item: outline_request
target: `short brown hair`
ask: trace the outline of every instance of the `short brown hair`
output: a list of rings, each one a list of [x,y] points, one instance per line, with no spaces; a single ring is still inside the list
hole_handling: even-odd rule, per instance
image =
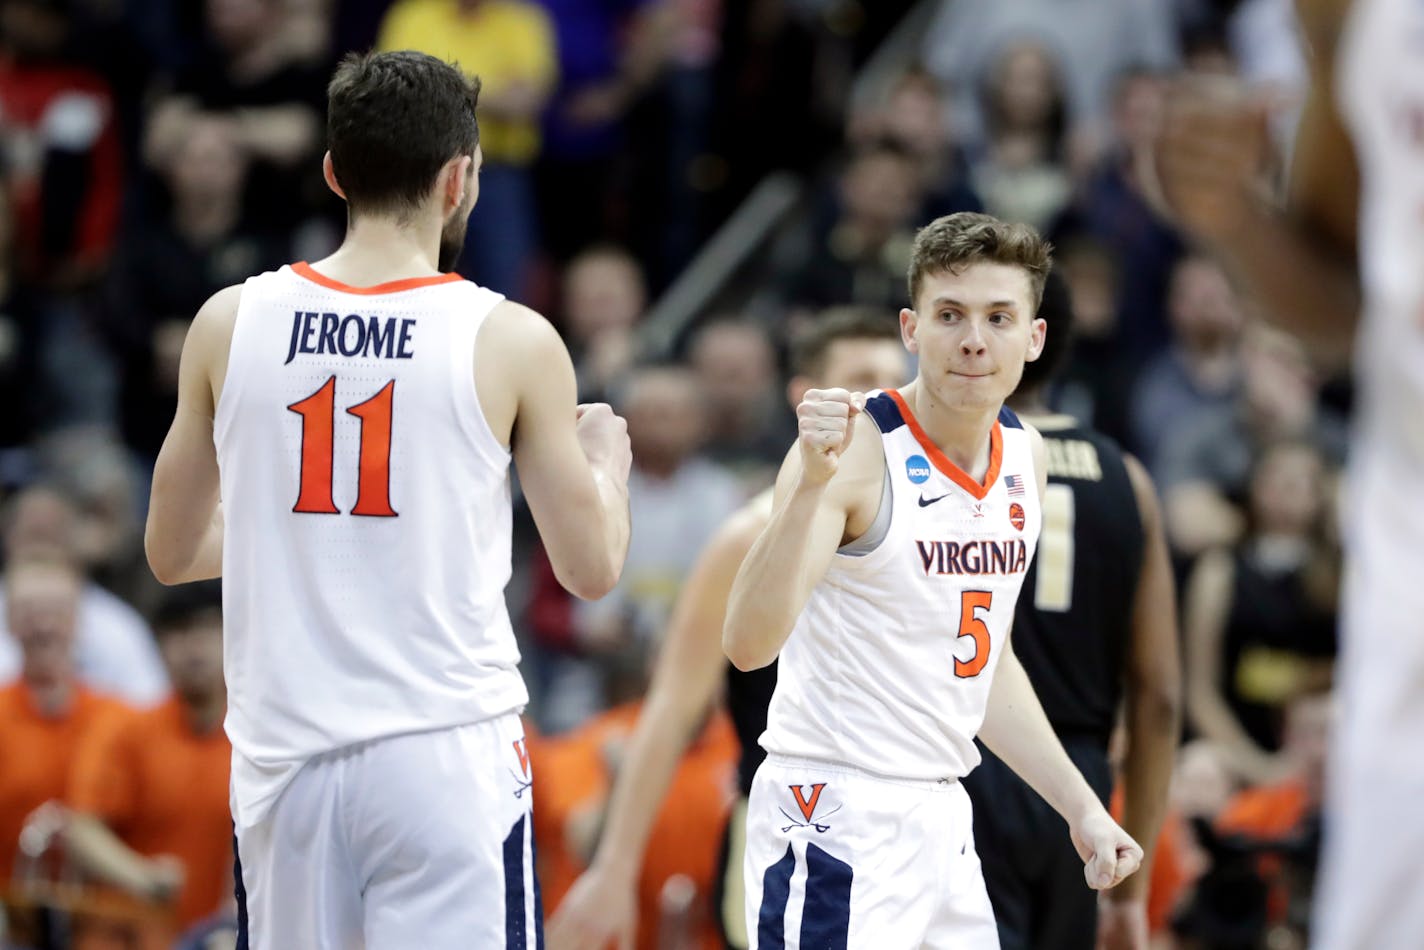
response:
[[[328,86],[327,136],[333,169],[352,213],[410,214],[427,198],[443,165],[455,157],[472,156],[479,142],[476,108],[480,86],[479,79],[465,76],[458,68],[427,54],[410,51],[349,54],[342,60]]]
[[[898,320],[895,315],[876,308],[857,305],[843,305],[824,310],[791,341],[791,369],[794,375],[818,378],[824,373],[828,352],[835,343],[844,340],[883,340],[899,342],[901,338]]]
[[[1041,301],[1044,283],[1052,263],[1052,247],[1028,224],[1003,221],[988,214],[961,212],[938,218],[916,233],[907,274],[911,308],[915,307],[925,275],[937,272],[959,273],[963,268],[976,263],[994,263],[1022,268],[1029,278],[1035,309]]]

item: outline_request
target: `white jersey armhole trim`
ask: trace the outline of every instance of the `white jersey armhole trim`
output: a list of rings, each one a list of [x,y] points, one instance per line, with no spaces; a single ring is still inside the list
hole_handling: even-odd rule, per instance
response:
[[[459,424],[475,448],[490,462],[498,466],[507,466],[512,458],[512,450],[501,443],[491,428],[480,403],[475,376],[476,355],[480,330],[495,307],[506,298],[502,295],[469,282],[455,286],[468,289],[471,314],[457,314],[452,317],[458,330],[451,336],[455,344],[450,355],[455,383],[453,387]]]
[[[243,284],[228,345],[227,364],[220,394],[214,408],[214,445],[221,444],[232,424],[234,413],[231,407],[237,404],[246,374],[246,355],[250,348],[239,345],[239,336],[248,332],[248,325],[252,323],[249,315],[257,300],[262,294],[262,285],[275,275],[270,272],[250,277]],[[284,265],[276,274],[290,269]]]

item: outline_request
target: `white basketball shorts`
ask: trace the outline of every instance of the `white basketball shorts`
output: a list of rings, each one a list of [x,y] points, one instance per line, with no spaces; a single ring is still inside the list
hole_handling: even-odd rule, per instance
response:
[[[542,946],[542,914],[532,852],[531,777],[522,726],[512,713],[474,724],[371,741],[317,757],[302,767],[262,821],[237,833],[240,947],[252,950],[358,950],[515,948]]]
[[[997,930],[973,840],[971,804],[959,782],[900,780],[872,775],[849,767],[771,755],[755,776],[748,807],[744,868],[748,938],[751,950],[848,950],[852,948],[953,948],[957,950],[998,950]]]

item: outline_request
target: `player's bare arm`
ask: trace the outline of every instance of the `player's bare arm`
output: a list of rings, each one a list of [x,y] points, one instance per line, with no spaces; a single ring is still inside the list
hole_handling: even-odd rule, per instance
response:
[[[1109,948],[1137,945],[1131,940],[1138,931],[1146,942],[1146,894],[1156,841],[1164,818],[1180,722],[1181,691],[1176,598],[1162,515],[1153,483],[1144,466],[1132,456],[1124,457],[1143,527],[1144,541],[1141,569],[1134,604],[1126,672],[1126,711],[1127,749],[1123,768],[1124,796],[1123,828],[1143,848],[1143,872],[1132,876],[1111,891],[1100,915],[1100,931]]]
[[[1067,754],[1053,730],[1010,640],[996,669],[979,738],[1036,791],[1067,821],[1075,845],[1085,863],[1085,877],[1089,886],[1099,890],[1117,885],[1139,867],[1143,850],[1113,820]],[[1047,490],[1046,452],[1040,432],[1027,424],[1023,424],[1030,437],[1040,504]]]
[[[723,635],[723,650],[737,669],[748,670],[764,667],[777,657],[815,584],[823,578],[838,547],[867,530],[877,512],[883,480],[884,451],[873,422],[862,414],[863,396],[841,389],[809,390],[797,409],[798,437],[778,474],[772,518],[743,562],[732,587]]]
[[[601,950],[609,940],[619,940],[619,947],[635,945],[637,913],[637,881],[646,844],[677,765],[714,700],[725,669],[720,640],[735,573],[770,517],[771,503],[768,492],[748,503],[714,535],[683,583],[637,725],[625,751],[608,803],[603,832],[591,866],[576,882],[550,922],[549,939],[551,950]]]
[[[601,597],[615,585],[622,570],[630,534],[627,481],[631,459],[625,423],[606,405],[577,406],[573,364],[559,335],[542,316],[516,303],[500,303],[481,329],[476,352],[476,383],[481,405],[496,435],[511,446],[520,482],[559,583],[570,592],[586,600]]]
[[[1268,146],[1268,104],[1215,81],[1183,83],[1171,98],[1156,163],[1165,202],[1184,227],[1220,250],[1237,277],[1262,304],[1267,318],[1304,338],[1321,361],[1338,364],[1348,352],[1361,300],[1355,258],[1360,186],[1356,155],[1334,101],[1335,47],[1344,25],[1349,0],[1297,0],[1299,19],[1310,48],[1311,83],[1297,133],[1286,205],[1283,209],[1268,197],[1259,180]]]
[[[223,378],[241,291],[240,285],[221,290],[205,303],[190,325],[180,361],[177,411],[155,464],[144,544],[150,566],[157,580],[168,585],[219,577],[222,569],[223,528],[218,465],[212,425]]]

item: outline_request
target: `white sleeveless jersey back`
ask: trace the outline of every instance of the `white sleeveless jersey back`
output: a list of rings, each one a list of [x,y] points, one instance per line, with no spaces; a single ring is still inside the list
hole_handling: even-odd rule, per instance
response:
[[[315,755],[373,739],[470,723],[518,709],[528,702],[503,593],[511,572],[510,456],[486,424],[475,392],[473,362],[478,330],[501,296],[452,275],[352,289],[299,264],[249,279],[242,292],[215,424],[225,530],[223,557],[228,730],[234,747],[233,810],[240,827],[258,821],[301,763]]]
[[[856,554],[854,544],[837,553],[824,579],[817,584],[780,654],[777,683],[761,744],[771,754],[842,763],[885,776],[915,779],[958,779],[980,761],[973,740],[982,723],[994,671],[1010,630],[1024,574],[1033,555],[1042,520],[1029,436],[1007,408],[992,429],[990,464],[982,483],[975,482],[934,447],[897,391],[872,393],[865,406],[883,440],[891,513],[883,539],[869,552]]]

